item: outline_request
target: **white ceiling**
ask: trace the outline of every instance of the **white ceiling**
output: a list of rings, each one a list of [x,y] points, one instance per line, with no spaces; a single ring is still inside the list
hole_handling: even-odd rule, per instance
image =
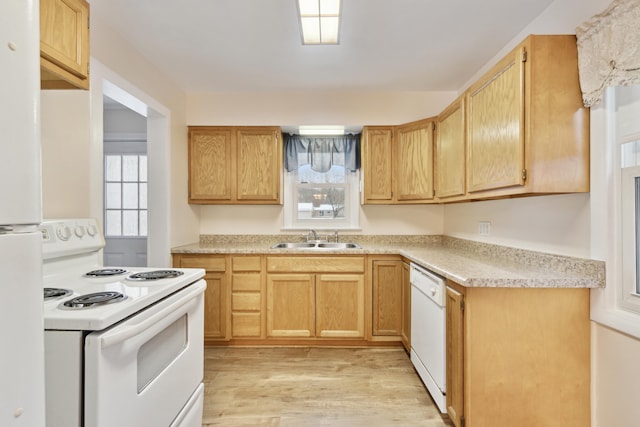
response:
[[[91,0],[91,13],[125,38],[143,55],[187,92],[230,91],[302,91],[325,90],[356,91],[439,91],[458,90],[489,60],[553,1],[545,0],[343,0],[340,44],[329,46],[302,46],[295,0]]]

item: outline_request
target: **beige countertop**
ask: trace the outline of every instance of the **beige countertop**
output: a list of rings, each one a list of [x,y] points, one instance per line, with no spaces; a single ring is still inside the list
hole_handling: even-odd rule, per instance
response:
[[[296,236],[264,236],[219,235],[215,236],[201,236],[200,242],[173,248],[172,254],[223,254],[304,255],[340,254],[361,255],[390,254],[400,255],[438,274],[467,287],[520,287],[543,288],[597,288],[605,286],[605,263],[601,261],[563,256],[482,243],[442,236],[341,236],[341,241],[357,242],[362,249],[270,249],[271,245],[280,241],[300,241]]]

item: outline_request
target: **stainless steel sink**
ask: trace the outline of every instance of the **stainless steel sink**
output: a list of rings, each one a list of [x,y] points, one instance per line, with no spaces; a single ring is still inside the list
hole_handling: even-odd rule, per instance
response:
[[[331,243],[327,242],[329,243],[318,243],[317,246],[318,248],[335,249],[357,249],[361,248],[360,246],[354,243],[340,242],[335,243]]]
[[[312,248],[316,247],[316,243],[303,243],[300,242],[296,243],[278,243],[270,247],[273,249],[293,249]]]
[[[281,242],[270,247],[273,249],[339,249],[362,249],[359,245],[355,243],[345,242],[336,242],[338,243],[324,242],[317,243],[311,242],[306,242],[288,243]]]

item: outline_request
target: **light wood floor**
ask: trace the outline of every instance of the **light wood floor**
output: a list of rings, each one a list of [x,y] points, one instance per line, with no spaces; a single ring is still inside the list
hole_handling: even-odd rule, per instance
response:
[[[205,396],[203,426],[267,426],[290,427],[341,426],[349,427],[408,426],[443,427],[450,425],[441,416],[414,370],[406,353],[400,348],[232,348],[207,347],[205,351]]]

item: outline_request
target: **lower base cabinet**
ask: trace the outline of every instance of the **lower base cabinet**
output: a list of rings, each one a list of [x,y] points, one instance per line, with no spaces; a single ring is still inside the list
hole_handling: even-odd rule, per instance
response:
[[[523,288],[464,288],[448,281],[447,300],[447,404],[449,415],[456,426],[479,427],[509,426],[562,427],[584,427],[590,425],[590,346],[589,289]]]
[[[199,255],[173,254],[173,266],[181,268],[201,268],[205,269],[205,279],[207,286],[205,293],[204,312],[204,338],[205,344],[212,344],[219,341],[223,341],[227,340],[229,335],[227,317],[227,262],[228,258],[223,256]]]
[[[267,280],[267,337],[291,337],[364,338],[364,300],[365,288],[363,275],[351,274],[269,274]]]

